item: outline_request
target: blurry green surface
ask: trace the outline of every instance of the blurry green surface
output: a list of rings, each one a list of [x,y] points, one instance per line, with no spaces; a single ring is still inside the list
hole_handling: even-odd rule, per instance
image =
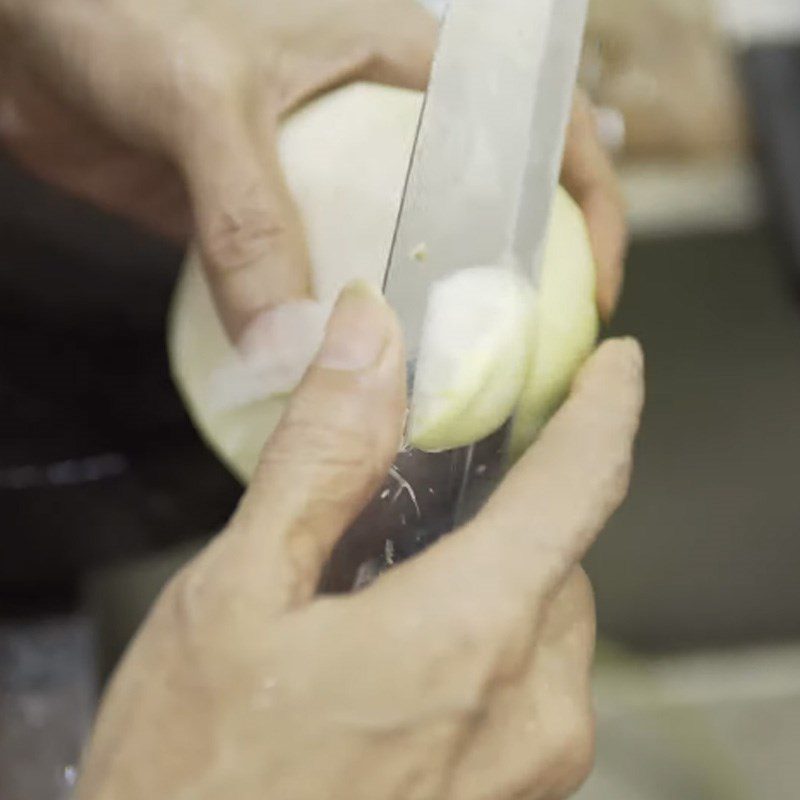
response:
[[[598,800],[612,796],[617,800],[658,800],[672,798],[687,800],[745,800],[753,798],[747,777],[714,728],[707,708],[690,704],[681,704],[652,671],[646,661],[608,643],[600,642],[597,651],[595,691],[601,693],[598,721],[597,763],[595,771],[580,800]]]
[[[635,658],[617,648],[601,645],[598,654],[595,683],[598,712],[596,769],[577,800],[796,800],[800,786],[800,760],[796,757],[800,737],[800,645],[752,649],[729,650],[657,659]]]

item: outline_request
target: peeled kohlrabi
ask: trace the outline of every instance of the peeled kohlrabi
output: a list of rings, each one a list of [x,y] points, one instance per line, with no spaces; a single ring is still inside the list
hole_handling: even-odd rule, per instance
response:
[[[268,321],[291,346],[278,352],[245,356],[231,348],[217,315],[196,255],[190,253],[173,301],[168,339],[173,374],[194,422],[210,446],[243,481],[249,480],[263,445],[280,418],[287,397],[321,340],[325,320],[340,288],[358,277],[380,287],[388,257],[422,100],[417,92],[359,83],[327,94],[294,114],[283,127],[280,152],[287,179],[304,220],[314,274],[316,299],[286,309]],[[594,264],[582,214],[566,193],[560,190],[554,211],[539,298],[520,278],[494,265],[467,267],[432,287],[422,350],[417,366],[409,431],[411,444],[425,450],[442,450],[469,444],[496,430],[516,411],[512,440],[517,450],[530,441],[568,389],[574,371],[594,345],[598,326],[594,300]]]

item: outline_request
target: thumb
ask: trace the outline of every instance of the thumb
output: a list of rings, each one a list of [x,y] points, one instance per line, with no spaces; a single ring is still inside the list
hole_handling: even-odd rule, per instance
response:
[[[286,302],[307,297],[311,292],[310,268],[302,223],[283,176],[277,149],[277,129],[268,131],[255,142],[248,125],[235,107],[222,107],[217,113],[200,116],[193,131],[181,144],[180,161],[192,203],[201,253],[210,287],[225,329],[233,341],[237,341],[251,320],[263,311]]]
[[[356,282],[343,291],[331,317],[322,347],[289,404],[282,421],[266,445],[253,480],[232,525],[242,541],[244,569],[252,569],[254,581],[272,594],[269,606],[292,607],[314,595],[323,568],[340,536],[355,520],[385,478],[399,447],[406,406],[404,355],[399,327],[384,299],[366,284]]]

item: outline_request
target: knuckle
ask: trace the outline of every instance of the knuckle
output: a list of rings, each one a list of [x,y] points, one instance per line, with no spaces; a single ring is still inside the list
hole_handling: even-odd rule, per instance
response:
[[[203,115],[229,101],[232,86],[242,77],[241,62],[236,53],[223,46],[218,36],[199,30],[187,31],[174,41],[171,61],[173,82],[178,100],[176,111],[196,120],[199,115]]]
[[[168,632],[169,638],[177,648],[183,652],[195,652],[203,639],[196,636],[198,625],[198,610],[197,595],[191,572],[188,568],[184,567],[166,583],[149,616],[147,627],[150,631]]]
[[[177,629],[189,635],[200,625],[207,609],[208,583],[198,560],[185,566],[176,573],[167,583],[158,604],[163,613],[168,616]]]
[[[477,602],[464,607],[457,615],[442,650],[440,663],[445,665],[445,673],[452,672],[452,664],[459,664],[471,669],[478,689],[484,692],[497,682],[510,679],[524,668],[532,643],[532,625],[529,614],[523,605],[509,602],[488,604],[477,597]]]
[[[258,469],[259,474],[265,482],[273,483],[283,475],[303,475],[303,480],[294,486],[288,486],[286,491],[303,493],[303,510],[302,521],[304,525],[314,521],[324,522],[332,510],[353,506],[354,495],[366,502],[370,492],[377,488],[384,476],[387,467],[364,431],[338,423],[316,420],[305,415],[288,416],[263,451]]]
[[[470,714],[481,708],[493,678],[493,659],[481,639],[472,635],[468,629],[461,628],[458,632],[449,630],[421,651],[417,667],[418,673],[416,680],[420,690],[425,696],[439,700],[447,698],[448,704],[466,714]]]
[[[196,43],[191,43],[176,50],[172,58],[167,98],[171,101],[170,111],[178,140],[187,143],[198,142],[201,133],[214,131],[211,120],[218,120],[228,113],[231,106],[233,75],[231,65],[223,61],[210,45],[204,47],[205,57],[200,56]]]
[[[301,460],[311,462],[322,472],[334,470],[345,473],[350,479],[354,472],[379,472],[374,445],[362,428],[341,420],[328,420],[295,408],[290,407],[276,434],[264,450],[263,461],[270,464],[286,465]]]
[[[203,247],[206,258],[217,271],[225,274],[246,268],[259,258],[274,256],[284,242],[287,232],[287,226],[265,200],[261,187],[254,183],[248,186],[236,188],[236,196],[229,201],[222,202],[205,223],[203,234]]]
[[[255,650],[245,654],[241,648],[241,642],[251,639],[253,632],[251,612],[255,609],[262,610],[257,592],[242,575],[236,556],[231,550],[229,538],[223,533],[218,536],[168,581],[154,609],[154,614],[160,626],[169,631],[169,639],[173,646],[184,658],[197,664],[197,669],[208,677],[218,668],[248,663]],[[256,629],[261,630],[262,619],[259,615]]]
[[[223,600],[235,588],[241,588],[239,584],[231,585],[230,550],[228,538],[223,533],[218,535],[179,569],[166,583],[159,604],[164,603],[167,611],[180,628],[189,631],[199,628],[207,628],[226,618],[229,607]]]
[[[495,614],[493,619],[487,625],[487,634],[496,638],[495,650],[495,669],[500,677],[509,679],[518,674],[525,668],[533,642],[534,625],[529,606],[521,602],[506,602]]]

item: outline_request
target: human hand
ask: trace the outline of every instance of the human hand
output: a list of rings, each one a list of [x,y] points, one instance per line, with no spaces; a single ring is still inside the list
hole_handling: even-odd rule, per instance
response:
[[[225,328],[235,341],[259,311],[311,293],[309,270],[302,225],[282,177],[277,150],[279,120],[310,97],[337,84],[359,79],[424,89],[437,34],[436,21],[412,0],[213,0],[199,4],[176,0],[0,0],[0,85],[0,143],[40,176],[113,212],[121,213],[175,239],[186,239],[193,218],[207,273]]]
[[[397,322],[381,299],[359,284],[346,290],[336,308],[322,348],[267,446],[249,489],[228,528],[168,585],[129,651],[104,699],[78,787],[79,800],[170,800],[187,797],[203,800],[309,799],[550,800],[567,796],[585,777],[593,756],[593,730],[588,678],[595,634],[592,596],[578,562],[625,493],[643,395],[641,354],[634,342],[605,343],[580,374],[574,392],[531,451],[521,459],[477,518],[421,555],[396,567],[359,594],[336,597],[314,596],[320,575],[334,545],[381,484],[396,453],[405,411],[404,354]]]
[[[56,4],[35,0],[0,0],[0,14],[14,23],[0,59],[0,142],[36,173],[64,189],[179,240],[186,239],[194,216],[210,283],[226,329],[235,341],[258,312],[309,293],[309,271],[302,226],[283,180],[277,154],[278,121],[314,94],[349,80],[364,79],[424,89],[436,41],[436,22],[412,0],[283,0],[190,4],[176,0],[72,0]],[[598,304],[606,319],[613,313],[621,288],[626,237],[624,204],[612,164],[600,144],[587,99],[578,94],[561,178],[585,212],[598,262]]]

